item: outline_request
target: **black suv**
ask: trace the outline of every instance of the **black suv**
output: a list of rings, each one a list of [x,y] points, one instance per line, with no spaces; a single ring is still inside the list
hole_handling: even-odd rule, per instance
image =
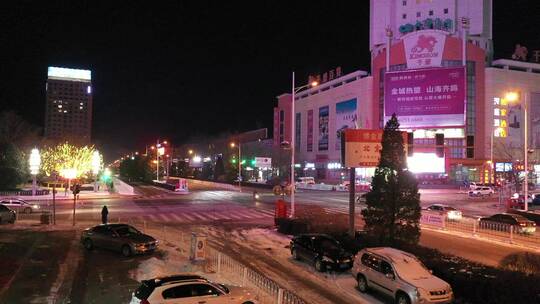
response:
[[[316,270],[321,272],[328,269],[339,270],[347,270],[352,267],[354,260],[354,256],[349,252],[347,252],[339,242],[331,236],[323,234],[303,234],[295,237],[291,240],[290,247],[291,253],[294,259],[299,260],[303,259],[311,263],[315,266]]]

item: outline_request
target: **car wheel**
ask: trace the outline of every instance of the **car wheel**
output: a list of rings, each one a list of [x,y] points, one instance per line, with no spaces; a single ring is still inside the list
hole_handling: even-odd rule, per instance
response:
[[[131,253],[131,248],[127,245],[123,245],[121,250],[122,254],[124,257],[128,257],[131,256],[132,252]]]
[[[299,257],[296,249],[293,249],[292,252],[292,256],[294,260],[300,260],[300,257]]]
[[[25,208],[24,211],[25,214],[28,214],[32,213],[32,209],[30,208]]]
[[[241,304],[254,304],[254,302],[248,301],[244,302]]]
[[[366,293],[368,290],[368,286],[366,278],[362,275],[360,273],[357,277],[357,286],[358,290],[362,293]]]
[[[405,293],[401,292],[399,292],[396,297],[396,304],[411,304],[410,299]]]
[[[315,262],[315,269],[320,272],[322,272],[326,269],[324,269],[324,265],[321,259],[316,259]]]
[[[94,246],[93,247],[93,243],[92,240],[87,238],[86,240],[85,238],[84,245],[85,249],[89,250],[88,251],[92,250]]]

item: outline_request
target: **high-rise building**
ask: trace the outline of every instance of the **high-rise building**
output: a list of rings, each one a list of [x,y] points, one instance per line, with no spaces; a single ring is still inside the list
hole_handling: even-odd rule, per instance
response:
[[[68,141],[77,144],[89,144],[91,141],[92,113],[92,95],[91,74],[91,70],[85,70],[54,67],[49,67],[46,89],[45,138],[57,141]]]

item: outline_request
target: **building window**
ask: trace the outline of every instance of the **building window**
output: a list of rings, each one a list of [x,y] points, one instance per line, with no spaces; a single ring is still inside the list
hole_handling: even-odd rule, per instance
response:
[[[406,19],[407,18],[407,14],[402,14],[402,19]]]
[[[443,12],[445,13],[443,14],[448,14],[448,8],[445,8]]]
[[[402,1],[402,5],[405,6],[407,5],[407,1]]]
[[[494,116],[500,116],[500,109],[499,108],[495,108],[494,111]]]
[[[421,12],[417,12],[416,15],[416,17],[421,17]]]
[[[429,12],[429,16],[433,16],[433,10],[430,10]]]

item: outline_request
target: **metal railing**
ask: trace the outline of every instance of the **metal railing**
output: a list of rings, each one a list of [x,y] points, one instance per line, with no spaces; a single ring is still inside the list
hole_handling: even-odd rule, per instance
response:
[[[524,246],[538,248],[540,245],[540,231],[528,232],[525,231],[526,227],[521,227],[521,226],[495,222],[483,221],[471,218],[464,218],[460,220],[450,220],[446,218],[443,225],[436,225],[422,224],[422,226],[452,232],[456,232],[470,235],[475,237]]]

